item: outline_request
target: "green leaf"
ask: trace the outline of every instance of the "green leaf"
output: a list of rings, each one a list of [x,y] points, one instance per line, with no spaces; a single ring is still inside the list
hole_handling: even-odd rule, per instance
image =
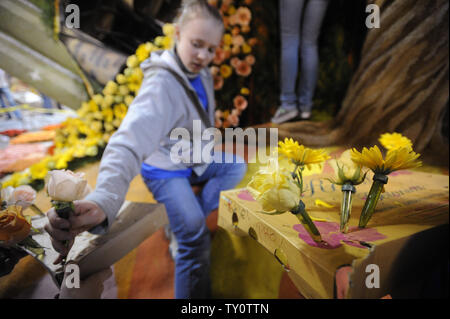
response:
[[[29,249],[32,248],[42,248],[40,244],[35,241],[31,236],[26,237],[24,240],[19,243],[19,245],[25,247]]]

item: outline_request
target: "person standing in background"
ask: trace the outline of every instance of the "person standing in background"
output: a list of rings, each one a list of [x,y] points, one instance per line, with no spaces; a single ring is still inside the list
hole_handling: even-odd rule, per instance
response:
[[[4,70],[0,69],[0,101],[2,108],[6,108],[8,107],[15,106],[16,104],[12,95],[9,88],[9,84],[6,72]],[[13,110],[14,115],[20,120],[23,120],[21,113],[19,110],[15,110],[14,112]],[[11,114],[7,113],[6,114],[8,119],[12,119]]]
[[[281,33],[281,56],[280,101],[281,103],[271,121],[277,125],[295,118],[300,114],[300,119],[310,119],[313,103],[313,97],[317,81],[319,64],[318,49],[318,40],[323,19],[325,15],[329,0],[279,0],[280,29]],[[300,52],[300,78],[296,91],[296,82],[298,75],[299,53]]]

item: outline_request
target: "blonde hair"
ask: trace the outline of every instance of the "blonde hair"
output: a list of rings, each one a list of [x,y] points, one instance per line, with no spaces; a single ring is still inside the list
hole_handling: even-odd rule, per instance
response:
[[[223,18],[217,8],[211,5],[205,0],[183,0],[177,17],[174,22],[181,27],[193,19],[200,17],[207,17],[212,18],[217,21],[220,26],[224,30]]]

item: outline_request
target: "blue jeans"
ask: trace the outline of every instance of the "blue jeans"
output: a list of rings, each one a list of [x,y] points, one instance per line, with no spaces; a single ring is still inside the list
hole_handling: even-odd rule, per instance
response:
[[[318,55],[318,39],[322,22],[328,5],[328,0],[279,0],[280,27],[281,33],[281,92],[280,96],[281,106],[287,109],[293,109],[297,107],[303,112],[307,112],[311,111],[313,103],[312,101],[317,81],[319,60]],[[300,78],[296,92],[296,81],[298,73],[299,51],[299,47],[301,59]],[[302,22],[302,13],[305,10],[304,14]]]
[[[4,87],[0,88],[0,103],[3,109],[4,108],[11,107],[16,105],[16,104],[12,95],[8,87]],[[18,110],[13,111],[13,112],[18,119],[22,121],[22,116],[20,111]],[[8,118],[11,119],[11,114],[7,113]],[[6,103],[4,99],[5,98],[8,104],[8,106]]]
[[[190,178],[172,178],[151,180],[144,178],[145,183],[157,201],[165,205],[169,220],[170,227],[174,233],[178,243],[178,250],[175,260],[175,298],[179,299],[196,298],[210,298],[210,246],[211,242],[210,233],[206,224],[206,218],[211,211],[218,208],[220,192],[226,190],[234,188],[243,178],[248,166],[235,160],[231,163],[225,162],[220,163],[212,162],[201,176],[197,176],[193,172]],[[191,184],[205,183],[201,192],[198,197],[192,192]],[[219,152],[218,156],[231,156],[236,160],[236,155]]]

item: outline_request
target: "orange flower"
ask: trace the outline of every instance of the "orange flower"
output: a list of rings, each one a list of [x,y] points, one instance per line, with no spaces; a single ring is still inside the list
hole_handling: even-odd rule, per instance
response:
[[[251,28],[250,30],[250,26],[246,25],[244,27],[243,25],[241,29],[242,33],[246,33],[250,32]]]
[[[238,26],[237,26],[233,27],[233,28],[231,32],[232,35],[235,36],[239,34],[240,32],[240,30]]]
[[[229,5],[225,3],[222,3],[220,10],[222,12],[227,12],[229,8]]]
[[[245,61],[240,61],[236,69],[236,73],[240,76],[242,76],[246,77],[251,74],[252,70],[251,66]]]
[[[234,44],[231,50],[231,53],[234,55],[238,55],[240,52],[240,47],[235,45]]]
[[[245,110],[247,108],[248,104],[247,100],[241,95],[237,95],[233,100],[234,107],[238,110],[241,111]]]
[[[219,68],[216,66],[211,66],[210,69],[211,75],[214,76],[218,74],[219,72]]]
[[[234,14],[230,16],[229,19],[229,24],[233,26],[233,25],[237,25],[239,22],[238,23],[238,18],[237,14]]]
[[[234,68],[236,69],[240,62],[240,59],[236,57],[233,57],[230,61],[230,65]]]
[[[219,119],[223,117],[223,112],[220,110],[216,110],[215,113],[215,119]]]
[[[0,212],[0,240],[5,241],[9,245],[18,243],[25,239],[29,234],[31,229],[31,225],[25,218],[22,213],[22,206],[11,205],[4,210]]]
[[[224,47],[225,53],[225,59],[229,59],[231,55],[231,48],[229,47],[225,48]]]
[[[216,53],[214,58],[213,61],[214,64],[219,65],[224,61],[226,57],[226,53],[225,52],[222,48],[218,47],[216,50]]]
[[[237,22],[242,26],[247,26],[250,24],[251,18],[251,11],[246,7],[239,7],[236,12],[235,15],[237,18]]]
[[[219,119],[215,119],[215,127],[217,128],[221,128],[223,124],[223,121]]]
[[[241,35],[237,34],[239,35],[233,36],[232,40],[232,44],[235,46],[242,46],[244,44],[245,40],[242,35]]]
[[[247,5],[251,5],[253,1],[254,0],[246,0],[243,2]]]
[[[230,20],[229,17],[225,16],[223,16],[223,21],[225,30],[226,28],[227,30],[230,24]]]
[[[258,39],[256,38],[250,38],[248,41],[249,45],[253,47],[254,46],[258,44]]]
[[[231,115],[230,113],[226,119],[227,122],[232,126],[237,126],[239,123],[239,117],[235,114],[231,113]]]
[[[255,57],[253,55],[249,55],[245,57],[245,61],[250,65],[255,65],[253,64],[257,61],[255,61]]]
[[[223,87],[224,81],[223,77],[219,75],[215,75],[213,78],[214,82],[214,90],[219,90]]]

